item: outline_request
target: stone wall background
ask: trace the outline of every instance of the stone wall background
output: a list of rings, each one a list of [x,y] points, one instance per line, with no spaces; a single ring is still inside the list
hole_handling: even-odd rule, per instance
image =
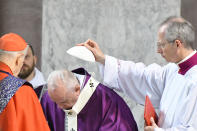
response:
[[[157,31],[160,23],[169,16],[174,15],[181,15],[193,23],[197,29],[196,20],[196,15],[197,11],[196,8],[197,0],[148,0],[150,1],[142,0],[74,0],[25,0],[1,0],[0,7],[0,34],[3,35],[4,33],[13,32],[17,33],[23,37],[27,42],[32,44],[38,57],[38,61],[37,66],[40,67],[46,78],[52,70],[66,68],[71,70],[80,67],[86,68],[89,72],[93,72],[93,76],[100,81],[102,81],[98,71],[98,67],[96,63],[89,63],[78,59],[68,55],[65,51],[77,44],[85,41],[89,38],[95,40],[106,55],[107,54],[125,60],[132,60],[136,62],[144,62],[145,64],[149,64],[155,62],[162,65],[166,63],[156,52]],[[125,99],[133,113],[136,120],[141,131],[143,130],[143,106],[138,105],[123,94],[119,94]]]
[[[42,49],[42,70],[46,78],[52,70],[67,68],[67,69],[71,70],[79,67],[83,67],[90,72],[94,72],[94,77],[102,82],[102,80],[99,74],[97,63],[89,63],[73,57],[67,54],[66,51],[77,44],[85,41],[89,38],[94,40],[97,42],[104,53],[125,60],[132,60],[136,62],[144,62],[146,65],[154,62],[161,64],[165,64],[165,62],[156,52],[157,31],[160,23],[169,16],[174,15],[180,15],[180,0],[139,0],[82,0],[78,1],[74,0],[43,0],[43,16]],[[136,104],[126,96],[124,94],[120,94],[126,101],[130,107],[138,124],[139,130],[143,131],[144,122],[143,119],[143,107]]]

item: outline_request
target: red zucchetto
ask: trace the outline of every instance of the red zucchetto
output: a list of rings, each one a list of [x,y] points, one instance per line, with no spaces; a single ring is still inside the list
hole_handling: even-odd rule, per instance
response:
[[[10,33],[3,35],[0,39],[0,49],[6,51],[20,51],[24,50],[27,46],[27,44],[24,39],[20,36],[14,33]]]

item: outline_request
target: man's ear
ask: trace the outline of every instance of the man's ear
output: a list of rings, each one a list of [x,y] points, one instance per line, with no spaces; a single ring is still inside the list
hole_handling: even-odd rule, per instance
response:
[[[22,66],[24,61],[24,54],[20,53],[16,55],[12,64],[12,69],[13,75],[17,77],[19,72],[20,72]]]
[[[179,40],[175,40],[176,47],[179,48],[183,46],[182,42]]]
[[[15,62],[15,66],[17,66],[22,63],[23,63],[24,58],[23,60],[23,58],[24,54],[20,53],[19,52],[16,56]]]
[[[76,92],[79,97],[80,91],[80,85],[78,83],[75,87],[75,94]]]

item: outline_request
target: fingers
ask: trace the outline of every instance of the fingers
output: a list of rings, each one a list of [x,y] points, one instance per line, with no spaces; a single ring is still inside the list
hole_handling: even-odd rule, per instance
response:
[[[146,126],[144,129],[144,131],[153,131],[155,130],[153,129],[158,127],[155,122],[152,116],[150,119],[152,126]]]
[[[148,125],[147,127],[144,128],[144,131],[148,131],[149,129]]]
[[[94,47],[90,46],[91,45],[89,41],[88,40],[84,43],[75,44],[77,45],[75,46],[84,46],[88,49],[94,53]]]
[[[84,46],[94,53],[94,48],[89,45],[90,44],[85,43]]]
[[[152,126],[148,126],[144,128],[144,131],[154,131],[154,128]]]
[[[95,55],[96,52],[94,51],[98,51],[98,48],[99,50],[97,43],[92,40],[88,39],[84,44],[84,46],[94,53]]]
[[[89,50],[93,52],[94,56],[95,54],[95,52],[99,49],[97,43],[92,40],[89,39],[83,43],[76,44],[76,46],[84,46],[89,49]]]
[[[95,41],[88,39],[87,41],[83,43],[77,44],[77,46],[84,46],[92,52],[94,56],[96,61],[102,64],[106,63],[105,62],[105,56],[101,50],[100,49],[98,45]]]
[[[155,122],[152,116],[150,119],[150,120],[153,126],[154,123],[155,125]]]
[[[98,46],[96,42],[92,40],[89,39],[87,40],[83,43],[76,44],[76,46],[85,46],[90,48],[90,47],[94,48],[98,48]]]
[[[152,116],[150,119],[150,120],[152,124],[153,127],[157,127],[157,126]]]
[[[80,44],[76,44],[76,46],[84,46],[84,43],[78,43]]]
[[[86,43],[93,48],[98,48],[98,44],[94,41],[89,39],[84,43]]]

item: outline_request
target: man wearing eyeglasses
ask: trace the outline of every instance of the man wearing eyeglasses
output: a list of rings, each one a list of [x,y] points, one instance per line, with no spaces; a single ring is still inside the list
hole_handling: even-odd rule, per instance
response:
[[[194,93],[196,87],[197,77],[197,54],[193,47],[195,39],[195,32],[193,26],[189,22],[184,19],[180,17],[168,17],[160,26],[158,33],[158,47],[157,51],[166,61],[170,63],[163,67],[154,63],[146,67],[143,63],[135,63],[132,61],[127,61],[119,60],[113,57],[109,56],[103,54],[96,42],[89,40],[79,45],[85,46],[92,51],[95,57],[96,61],[102,64],[100,68],[103,76],[104,82],[108,87],[112,87],[116,90],[120,91],[126,94],[135,101],[140,104],[145,104],[145,96],[148,94],[154,107],[159,109],[159,119],[157,124],[151,118],[152,126],[146,126],[144,131],[171,131],[180,130],[178,131],[193,130],[191,131],[197,130],[197,112],[196,99],[197,93]]]

